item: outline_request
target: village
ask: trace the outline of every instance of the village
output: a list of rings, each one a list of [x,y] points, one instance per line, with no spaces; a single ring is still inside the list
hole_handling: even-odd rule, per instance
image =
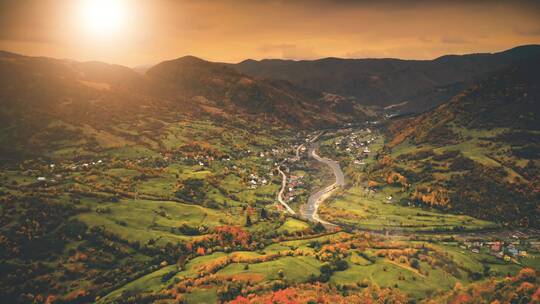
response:
[[[129,280],[135,282],[156,276],[158,284],[189,281],[186,272],[192,271],[189,265],[203,259],[218,262],[229,254],[249,251],[254,255],[272,253],[271,248],[284,248],[288,252],[271,257],[276,261],[244,260],[243,264],[232,263],[230,267],[238,267],[235,273],[258,271],[266,274],[269,264],[276,263],[275,273],[282,273],[284,280],[296,278],[293,270],[298,264],[284,267],[279,263],[290,263],[305,258],[315,265],[314,279],[298,275],[299,280],[329,280],[332,273],[336,274],[333,280],[342,280],[341,273],[351,272],[356,279],[371,271],[390,275],[394,284],[405,284],[402,273],[407,273],[407,283],[414,284],[428,282],[427,276],[442,275],[443,266],[430,267],[420,258],[423,251],[418,250],[416,255],[396,258],[383,256],[397,249],[362,252],[358,249],[343,247],[347,240],[330,243],[330,239],[344,237],[356,239],[371,236],[371,241],[379,240],[375,247],[380,248],[384,238],[400,240],[400,253],[413,252],[422,245],[418,242],[407,243],[414,237],[406,235],[389,235],[343,226],[335,230],[316,225],[300,216],[301,205],[306,203],[311,193],[327,185],[332,176],[322,174],[321,170],[308,154],[316,138],[317,153],[328,159],[338,158],[342,164],[359,172],[372,165],[380,148],[381,137],[371,128],[358,129],[349,128],[345,130],[297,134],[274,146],[253,146],[234,153],[200,148],[157,152],[153,154],[126,157],[122,155],[102,154],[91,157],[51,161],[38,158],[19,165],[20,178],[15,170],[2,172],[3,180],[20,183],[8,189],[31,189],[42,194],[54,193],[60,189],[82,212],[77,217],[95,233],[104,227],[116,234],[109,237],[117,242],[117,238],[133,239],[133,246],[149,253],[152,262],[138,265],[140,271]],[[456,236],[459,241],[441,242],[434,239],[431,245],[453,247],[474,259],[476,265],[483,265],[486,255],[493,256],[493,261],[486,262],[494,273],[500,273],[504,267],[524,267],[537,255],[537,245],[525,234],[515,233],[502,237],[480,233],[467,239]],[[152,249],[180,239],[189,241],[184,250],[190,254],[177,259],[177,255],[156,254]],[[335,266],[327,273],[326,261],[318,258],[327,255],[334,250],[342,268]],[[117,296],[115,290],[132,289],[130,285],[119,282],[102,295]],[[78,256],[91,255],[82,246],[66,259],[75,263]],[[194,240],[215,235],[215,243],[202,243]],[[369,198],[383,189],[368,186]],[[236,245],[224,242],[232,237],[244,240]],[[394,195],[385,195],[383,203],[394,203]],[[194,274],[208,279],[210,273],[202,272]],[[303,242],[298,247],[287,242]],[[473,272],[475,280],[482,278]],[[311,238],[325,238],[315,242]],[[464,267],[453,261],[455,267]],[[442,261],[445,255],[436,256]],[[136,235],[129,234],[136,228]]]
[[[463,240],[458,243],[460,249],[469,251],[475,254],[484,253],[509,263],[521,264],[520,259],[528,257],[531,250],[537,252],[540,250],[540,245],[536,239],[532,236],[538,231],[519,231],[511,231],[498,233],[496,237],[491,237],[487,235],[482,238],[474,238]]]

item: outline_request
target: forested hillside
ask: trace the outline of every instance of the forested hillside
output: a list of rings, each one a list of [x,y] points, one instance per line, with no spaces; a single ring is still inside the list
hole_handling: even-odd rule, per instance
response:
[[[540,76],[538,59],[524,64],[514,66],[495,73],[454,97],[452,101],[420,116],[391,121],[388,127],[390,138],[386,146],[387,151],[385,163],[378,172],[382,175],[395,171],[406,178],[410,193],[410,199],[420,204],[426,204],[487,219],[497,219],[507,224],[529,225],[538,227],[540,192],[539,168],[540,148]]]

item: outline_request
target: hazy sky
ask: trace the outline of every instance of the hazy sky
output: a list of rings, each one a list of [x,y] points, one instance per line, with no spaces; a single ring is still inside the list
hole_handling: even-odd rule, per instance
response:
[[[524,44],[540,44],[540,1],[499,1],[495,0],[445,1],[414,0],[410,1],[296,0],[219,0],[0,0],[0,49],[26,54],[83,60],[97,60],[133,66],[153,63],[190,54],[214,61],[236,62],[249,58],[257,59],[266,58],[311,59],[330,56],[355,58],[374,57],[393,57],[409,59],[430,59],[449,53],[455,54],[498,51]]]

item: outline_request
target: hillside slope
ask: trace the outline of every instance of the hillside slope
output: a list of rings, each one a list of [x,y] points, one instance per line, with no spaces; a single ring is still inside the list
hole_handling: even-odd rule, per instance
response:
[[[365,117],[363,112],[357,111],[347,98],[334,103],[326,102],[319,93],[297,88],[286,81],[256,80],[225,67],[193,57],[185,57],[159,64],[142,75],[126,67],[97,62],[79,62],[40,57],[31,57],[2,52],[0,56],[0,119],[3,123],[0,128],[1,160],[23,157],[27,154],[37,154],[58,145],[67,139],[77,141],[79,146],[96,146],[96,136],[106,134],[112,143],[138,142],[144,146],[149,140],[133,137],[117,127],[123,125],[144,130],[148,133],[158,132],[163,122],[177,121],[187,117],[228,121],[247,120],[265,125],[275,125],[307,128],[322,124],[336,124],[342,121]]]
[[[386,145],[389,158],[377,173],[381,179],[391,171],[396,171],[407,178],[409,185],[408,191],[412,201],[458,212],[464,212],[483,219],[495,219],[505,224],[514,224],[539,227],[540,203],[540,60],[534,60],[524,64],[516,65],[494,74],[454,97],[452,101],[419,116],[391,122],[388,128],[390,139]]]
[[[320,91],[355,97],[360,104],[367,104],[385,106],[406,102],[401,111],[423,111],[449,100],[453,96],[468,86],[477,78],[481,78],[487,73],[492,72],[520,61],[540,56],[540,46],[532,45],[519,47],[503,52],[492,54],[473,54],[460,56],[450,55],[431,60],[368,59],[350,59],[328,58],[311,61],[273,60],[247,60],[232,66],[241,72],[252,76],[287,80],[299,86]]]
[[[190,56],[186,56],[173,60],[163,62],[153,67],[147,71],[146,76],[152,80],[158,90],[153,93],[169,99],[179,95],[189,99],[196,98],[205,102],[208,107],[218,108],[227,113],[241,113],[253,115],[261,115],[293,125],[300,126],[311,126],[319,124],[334,124],[355,117],[353,106],[347,99],[339,100],[336,104],[323,101],[321,94],[315,91],[299,88],[286,81],[262,79],[255,79],[240,73],[229,67]]]

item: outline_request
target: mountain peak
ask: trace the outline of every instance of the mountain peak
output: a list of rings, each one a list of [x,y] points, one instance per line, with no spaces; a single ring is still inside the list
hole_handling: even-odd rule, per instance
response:
[[[172,62],[184,64],[197,64],[212,63],[210,62],[195,56],[190,55],[186,55],[169,61],[170,62]]]
[[[249,64],[256,63],[259,61],[252,59],[246,59],[244,60],[237,64]]]
[[[0,57],[22,57],[22,55],[14,53],[8,51],[0,50]]]
[[[540,45],[531,44],[529,45],[524,45],[515,47],[511,49],[506,50],[499,53],[500,55],[512,57],[518,59],[536,58],[540,56]]]

